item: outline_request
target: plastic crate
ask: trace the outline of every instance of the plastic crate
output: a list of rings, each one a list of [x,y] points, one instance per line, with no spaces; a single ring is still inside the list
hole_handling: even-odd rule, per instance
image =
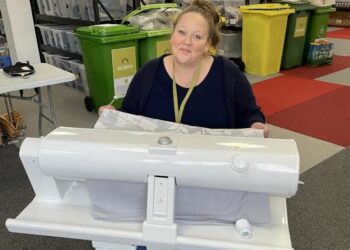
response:
[[[243,5],[245,5],[245,0],[224,0],[223,5],[224,14],[226,21],[226,25],[231,26],[241,27],[242,25],[242,16],[240,12],[239,11],[239,7]]]
[[[220,32],[220,42],[218,46],[217,53],[219,55],[221,55],[228,58],[241,58],[242,54],[242,33],[240,32],[235,32],[227,30],[224,30]]]
[[[53,4],[52,0],[42,0],[43,2],[44,10],[46,11],[44,11],[46,15],[50,15],[52,16],[54,15],[54,11]]]
[[[10,66],[12,64],[11,61],[11,57],[7,55],[3,56],[0,56],[0,68],[5,68],[3,67]]]
[[[62,17],[67,18],[71,17],[70,16],[69,7],[69,0],[59,0],[59,5]]]
[[[60,17],[62,17],[62,14],[60,4],[60,0],[51,0],[52,2],[53,9],[54,11],[54,15]]]
[[[80,10],[80,6],[79,8],[80,2],[80,0],[70,0],[68,4],[68,6],[69,14],[70,18],[75,19],[82,19],[81,17]]]
[[[37,0],[37,4],[39,9],[39,13],[44,15],[47,13],[45,11],[44,0]]]
[[[331,64],[332,62],[333,56],[333,52],[334,44],[331,42],[325,42],[321,43],[311,43],[309,46],[307,62],[308,67],[309,66],[316,66],[326,64]]]
[[[50,47],[52,43],[51,40],[52,39],[54,38],[50,36],[54,35],[53,34],[48,26],[44,25],[40,25],[36,24],[35,26],[39,28],[43,42],[44,45],[50,45]]]
[[[81,50],[80,43],[77,37],[76,37],[74,32],[72,31],[66,31],[67,36],[69,44],[71,51],[72,52],[76,53],[81,54]]]
[[[90,14],[88,13],[92,12],[92,17],[93,15],[93,9],[89,9],[92,8],[92,4],[89,4],[89,0],[79,0],[79,9],[82,21],[83,20],[92,21],[95,19],[90,19]]]
[[[55,57],[56,55],[45,52],[42,52],[43,55],[46,63],[53,65],[55,65]]]

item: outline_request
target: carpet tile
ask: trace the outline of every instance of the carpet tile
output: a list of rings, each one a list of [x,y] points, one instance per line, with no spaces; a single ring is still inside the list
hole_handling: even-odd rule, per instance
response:
[[[350,135],[349,131],[350,127],[350,87],[342,87],[335,90],[290,107],[281,111],[267,116],[268,122],[274,125],[323,140],[345,147],[350,145]]]
[[[317,67],[313,67],[303,66],[287,70],[284,70],[280,72],[281,74],[302,77],[311,79],[315,79],[336,72],[347,68],[350,67],[350,56],[340,56],[334,55],[332,64],[328,64],[319,66]]]
[[[268,116],[272,114],[306,101],[321,95],[331,92],[337,89],[342,87],[341,85],[331,84],[315,80],[286,75],[283,75],[278,77],[270,79],[257,83],[253,85],[253,90],[255,94],[258,105],[261,107],[263,112]]]
[[[328,32],[326,36],[332,38],[337,38],[346,39],[350,40],[350,28],[343,28],[345,29],[340,29]]]

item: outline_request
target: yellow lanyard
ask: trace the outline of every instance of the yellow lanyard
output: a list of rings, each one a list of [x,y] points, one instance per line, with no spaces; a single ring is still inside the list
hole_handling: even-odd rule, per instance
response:
[[[195,85],[198,80],[201,67],[201,60],[197,66],[191,82],[190,87],[187,92],[183,100],[182,101],[179,110],[178,103],[178,98],[176,84],[175,76],[174,71],[174,60],[173,63],[173,98],[175,117],[175,121],[176,123],[180,123],[181,121],[185,105],[186,105],[187,101],[193,90]]]

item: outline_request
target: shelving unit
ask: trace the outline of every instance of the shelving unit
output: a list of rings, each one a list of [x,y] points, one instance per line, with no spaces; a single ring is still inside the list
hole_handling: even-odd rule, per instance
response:
[[[334,7],[336,8],[336,12],[330,13],[329,25],[335,26],[346,27],[350,27],[350,0],[338,0],[340,1],[336,1]]]
[[[37,0],[30,0],[32,8],[33,19],[35,24],[39,24],[48,23],[60,25],[66,25],[85,26],[104,23],[119,23],[122,21],[119,19],[115,20],[108,10],[103,4],[100,0],[93,0],[93,5],[94,21],[89,21],[85,20],[62,17],[49,15],[45,15],[39,12],[39,8]],[[38,44],[40,51],[40,55],[42,62],[44,59],[42,52],[44,50],[48,52],[56,53],[76,59],[82,60],[82,56],[80,54],[68,51],[43,44],[43,40],[42,39],[40,30],[36,26],[36,35]],[[101,21],[99,14],[99,5],[110,19]],[[133,0],[133,9],[137,8],[140,4],[140,0]]]

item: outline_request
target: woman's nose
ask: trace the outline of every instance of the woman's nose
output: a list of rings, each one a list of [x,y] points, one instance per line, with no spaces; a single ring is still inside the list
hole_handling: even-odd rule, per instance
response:
[[[192,40],[190,35],[187,35],[186,37],[185,35],[184,42],[187,46],[188,45],[192,44]]]

